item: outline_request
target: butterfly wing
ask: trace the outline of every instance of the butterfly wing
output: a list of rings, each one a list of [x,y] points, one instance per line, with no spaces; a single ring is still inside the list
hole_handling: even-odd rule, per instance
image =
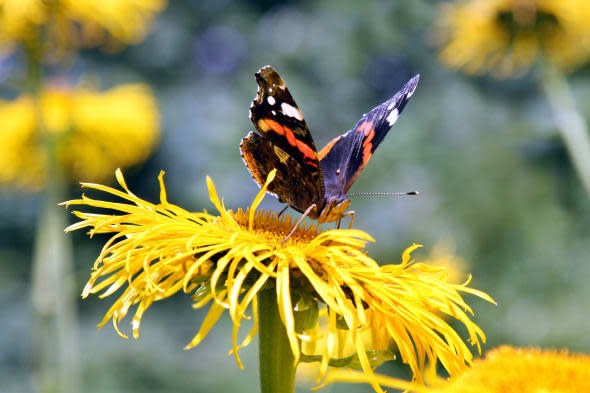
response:
[[[271,66],[265,66],[255,74],[258,85],[259,85],[257,95],[250,108],[250,118],[253,124],[260,134],[294,158],[308,166],[311,172],[315,172],[316,177],[320,175],[319,158],[312,136],[300,111],[281,77]]]
[[[240,147],[242,157],[256,182],[261,186],[265,183],[267,176],[274,169],[278,169],[275,178],[268,186],[268,192],[273,194],[283,203],[287,203],[296,210],[303,212],[314,203],[318,203],[316,196],[318,192],[316,184],[312,182],[309,173],[302,163],[265,138],[251,131],[241,142]],[[312,218],[316,218],[315,213],[319,209],[315,209],[312,213]]]
[[[240,148],[245,162],[257,183],[262,186],[268,174],[274,167],[279,171],[269,190],[277,195],[280,201],[287,203],[297,211],[304,211],[315,202],[317,208],[309,215],[314,218],[315,213],[321,209],[324,198],[324,182],[316,148],[310,132],[300,111],[281,77],[271,66],[265,66],[255,74],[258,85],[258,91],[250,109],[250,119],[260,134],[251,133],[243,139]]]
[[[326,189],[326,193],[340,195],[345,194],[354,182],[392,126],[397,120],[400,114],[416,89],[419,79],[419,75],[417,75],[406,83],[403,88],[387,101],[373,109],[361,118],[353,129],[329,142],[319,153],[320,160]]]

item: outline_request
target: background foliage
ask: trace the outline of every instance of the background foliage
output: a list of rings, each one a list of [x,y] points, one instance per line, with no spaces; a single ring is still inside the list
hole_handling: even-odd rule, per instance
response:
[[[368,251],[379,261],[398,262],[402,250],[413,242],[424,244],[423,257],[440,241],[452,245],[474,277],[473,287],[489,292],[499,304],[495,307],[472,298],[477,321],[488,335],[488,348],[503,344],[562,348],[590,353],[589,276],[590,204],[557,136],[546,101],[531,77],[500,81],[486,77],[467,77],[444,68],[438,60],[432,28],[437,16],[437,0],[355,1],[276,1],[186,0],[172,2],[158,17],[145,41],[108,58],[99,49],[85,51],[70,64],[67,75],[73,82],[88,74],[99,77],[105,89],[118,83],[147,82],[155,90],[162,114],[162,141],[159,150],[145,165],[126,172],[129,187],[146,200],[158,200],[157,173],[165,169],[170,201],[193,210],[212,209],[206,195],[205,176],[210,174],[229,207],[247,207],[258,189],[241,161],[237,143],[251,128],[247,111],[257,90],[253,74],[262,65],[271,64],[282,74],[306,118],[318,147],[352,127],[362,114],[391,96],[414,74],[421,73],[420,84],[410,104],[350,192],[420,190],[419,198],[354,198],[352,205],[357,214],[355,226],[373,235],[377,241]],[[188,392],[257,391],[256,345],[244,350],[246,370],[241,371],[225,353],[230,347],[230,324],[222,325],[197,350],[181,351],[199,326],[203,313],[188,312],[189,298],[177,297],[153,306],[145,317],[139,341],[120,339],[109,326],[97,333],[95,327],[110,304],[94,297],[79,304],[81,332],[82,385],[85,392]],[[28,294],[33,237],[40,196],[7,189],[0,191],[0,319],[5,323],[0,333],[0,378],[5,392],[25,392],[31,389],[28,377],[30,340]],[[80,291],[102,243],[74,232]],[[587,66],[569,77],[580,110],[590,122],[590,70]],[[15,97],[7,76],[23,68],[20,52],[0,60],[0,92],[3,98]],[[388,364],[379,371],[403,375],[408,372],[404,367]],[[268,197],[264,207],[279,210],[282,206]],[[367,391],[367,386],[350,386],[347,391]],[[78,187],[72,188],[71,197],[81,194]],[[326,389],[342,391],[342,385]]]

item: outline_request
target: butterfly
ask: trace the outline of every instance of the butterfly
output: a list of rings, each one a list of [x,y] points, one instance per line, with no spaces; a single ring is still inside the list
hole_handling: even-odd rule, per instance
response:
[[[318,152],[304,118],[281,77],[271,66],[264,66],[255,75],[258,86],[257,94],[250,108],[250,119],[258,133],[251,131],[240,143],[241,155],[254,180],[262,187],[268,175],[273,169],[277,170],[275,178],[268,188],[268,192],[274,195],[283,203],[321,223],[326,222],[340,221],[351,203],[346,194],[385,136],[396,121],[417,87],[419,74],[412,78],[390,99],[365,114],[351,130],[329,142],[323,149]]]

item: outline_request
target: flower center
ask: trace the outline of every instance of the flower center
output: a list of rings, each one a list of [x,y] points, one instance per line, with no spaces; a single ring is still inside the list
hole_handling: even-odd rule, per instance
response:
[[[256,213],[254,219],[253,230],[257,237],[272,244],[280,244],[283,240],[292,230],[296,222],[291,216],[284,214],[278,219],[277,213],[260,209]],[[321,231],[317,225],[302,223],[288,239],[285,245],[302,244],[306,244],[313,240]],[[250,208],[244,212],[241,208],[235,212],[231,211],[229,212],[237,223],[246,230],[248,229],[248,223]]]
[[[518,1],[515,5],[508,9],[498,10],[496,17],[497,23],[507,31],[512,39],[516,36],[523,33],[536,33],[542,36],[549,33],[554,32],[559,28],[559,22],[557,16],[553,13],[547,10],[539,9],[535,2],[531,1]]]

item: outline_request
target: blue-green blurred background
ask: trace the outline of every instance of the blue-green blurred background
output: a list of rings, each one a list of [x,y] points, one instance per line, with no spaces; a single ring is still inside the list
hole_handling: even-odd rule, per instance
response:
[[[125,171],[130,188],[145,200],[158,201],[157,173],[164,168],[170,201],[191,210],[213,209],[206,192],[205,175],[211,176],[229,208],[247,207],[258,189],[242,162],[237,144],[253,128],[248,119],[248,109],[257,89],[253,73],[268,63],[281,73],[303,113],[319,148],[354,125],[363,113],[391,97],[413,74],[421,74],[419,87],[404,112],[350,192],[420,191],[420,197],[354,198],[351,206],[356,212],[355,226],[375,236],[368,253],[383,263],[399,263],[401,252],[414,241],[426,246],[413,255],[424,260],[435,243],[454,244],[456,254],[467,261],[473,286],[492,295],[499,305],[494,306],[472,297],[467,300],[475,309],[475,320],[488,335],[487,349],[503,344],[561,348],[590,353],[590,204],[557,135],[547,103],[532,76],[502,81],[484,77],[468,77],[445,68],[438,60],[432,32],[438,2],[425,0],[350,1],[278,1],[186,0],[173,2],[158,16],[146,40],[111,57],[98,50],[83,51],[66,74],[73,82],[88,74],[99,76],[104,88],[125,82],[145,81],[154,88],[161,108],[163,137],[158,151],[144,166]],[[227,352],[231,346],[231,327],[225,317],[201,346],[189,351],[182,350],[196,332],[205,312],[191,310],[188,297],[181,295],[153,305],[143,319],[140,340],[122,340],[109,325],[100,331],[95,328],[114,299],[89,298],[78,303],[79,312],[82,383],[83,392],[258,392],[256,342],[243,351],[246,370],[240,370]],[[2,189],[0,199],[0,392],[27,392],[31,390],[29,300],[33,238],[42,196]],[[76,273],[80,292],[104,240],[88,240],[83,233],[71,233],[76,246]],[[586,67],[568,78],[580,110],[590,122],[590,69]],[[0,61],[0,78],[22,65],[18,54]],[[369,391],[371,387],[334,385],[323,391]],[[385,364],[379,371],[407,376],[407,370],[395,364]],[[263,207],[278,210],[282,207],[269,196]],[[70,197],[80,196],[81,190],[74,186]],[[301,383],[299,389],[307,392],[311,383]],[[126,319],[122,329],[130,332]]]

